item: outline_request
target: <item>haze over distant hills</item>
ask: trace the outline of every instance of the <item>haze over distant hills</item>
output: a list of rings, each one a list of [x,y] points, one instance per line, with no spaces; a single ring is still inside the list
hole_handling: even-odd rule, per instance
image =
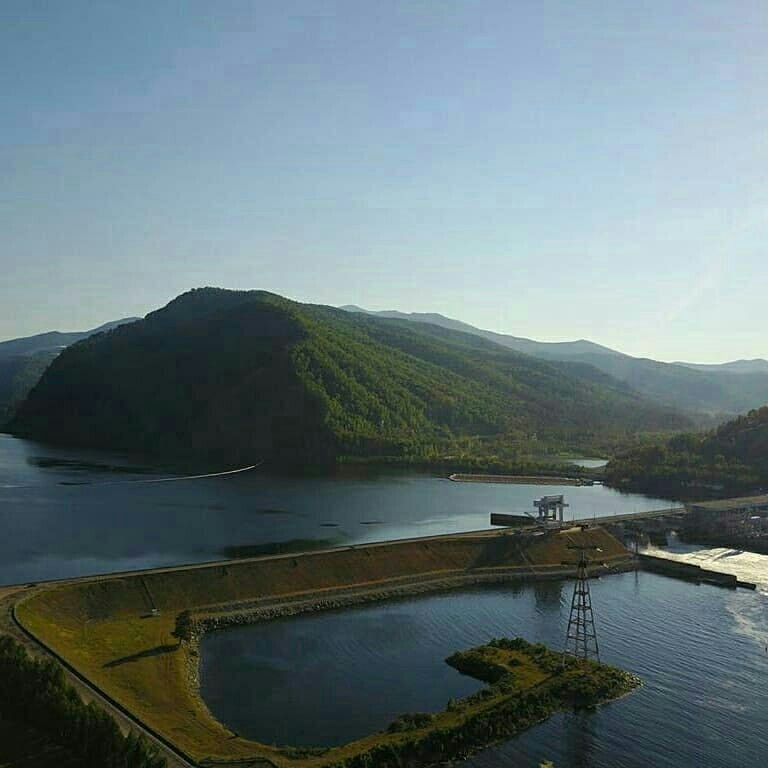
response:
[[[682,362],[675,362],[674,364],[683,366],[698,370],[716,372],[727,372],[743,374],[750,373],[768,373],[768,360],[758,358],[749,360],[739,360],[718,364],[702,364]]]
[[[476,335],[520,352],[534,356],[549,359],[566,360],[576,356],[588,354],[620,354],[608,348],[586,340],[581,340],[570,342],[539,342],[525,338],[502,334],[477,328],[464,322],[435,313],[405,313],[393,310],[370,311],[355,305],[346,305],[339,308],[345,311],[361,313],[378,317],[433,324],[446,328]]]
[[[91,330],[79,332],[65,332],[53,331],[16,339],[0,342],[0,426],[12,415],[15,409],[39,380],[45,370],[64,348],[92,335],[107,331],[124,324],[132,322],[137,318],[127,318],[110,322]]]
[[[732,415],[768,404],[768,360],[737,361],[718,365],[683,363],[665,363],[646,358],[636,358],[587,340],[567,342],[541,342],[480,329],[457,320],[434,313],[404,313],[397,311],[369,311],[354,305],[340,307],[345,311],[417,323],[429,323],[475,335],[514,350],[547,360],[587,363],[626,383],[636,391],[656,401],[684,410],[709,416]]]
[[[186,293],[144,319],[71,345],[53,362],[9,426],[15,434],[79,446],[113,448],[230,463],[266,458],[285,464],[327,463],[350,457],[429,462],[443,458],[509,462],[542,450],[568,447],[586,450],[625,440],[640,432],[682,429],[692,425],[686,416],[642,398],[623,383],[582,362],[542,361],[469,334],[431,324],[383,319],[322,306],[300,304],[269,293],[199,289]]]
[[[140,318],[131,317],[109,322],[91,330],[76,332],[68,332],[52,331],[34,335],[0,342],[0,358],[5,358],[11,356],[22,356],[51,351],[58,351],[76,342],[95,334],[108,331],[118,326],[133,322]]]

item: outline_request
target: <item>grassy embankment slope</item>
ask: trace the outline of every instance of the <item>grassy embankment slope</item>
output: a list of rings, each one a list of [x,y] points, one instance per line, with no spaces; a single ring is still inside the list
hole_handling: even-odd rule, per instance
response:
[[[88,581],[45,589],[18,604],[17,615],[24,625],[99,687],[195,759],[209,758],[226,759],[262,756],[279,765],[293,765],[290,753],[236,737],[212,717],[198,696],[189,674],[198,662],[184,645],[180,650],[171,636],[177,613],[190,608],[203,618],[212,607],[262,598],[330,597],[340,588],[363,587],[381,591],[398,579],[472,578],[499,569],[530,573],[530,567],[557,567],[573,558],[570,542],[597,544],[606,563],[617,564],[628,557],[619,542],[599,528],[545,536],[479,535],[455,536],[234,562],[214,566]],[[367,751],[384,742],[398,742],[403,734],[374,735],[302,762],[308,765],[326,765]],[[146,618],[153,604],[162,611],[157,618]]]
[[[702,495],[702,489],[720,489],[724,496],[748,493],[768,486],[768,407],[764,407],[722,425],[716,429],[704,434],[684,434],[676,436],[667,442],[623,452],[611,461],[606,469],[606,479],[613,485],[630,489],[682,497]]]
[[[587,365],[541,361],[469,335],[435,326],[356,315],[327,307],[296,303],[269,293],[200,289],[183,295],[145,319],[83,341],[65,350],[51,365],[9,425],[14,434],[75,446],[116,449],[183,458],[218,465],[240,465],[264,458],[279,464],[325,465],[344,460],[374,460],[468,468],[532,468],[531,456],[564,450],[602,452],[644,434],[682,429],[692,425],[687,417],[643,399],[624,384]]]

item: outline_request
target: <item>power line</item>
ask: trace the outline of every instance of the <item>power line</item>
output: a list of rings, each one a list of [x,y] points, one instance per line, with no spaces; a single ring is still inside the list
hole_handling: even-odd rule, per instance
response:
[[[568,656],[583,659],[594,659],[599,662],[600,657],[589,584],[587,550],[599,550],[597,546],[569,544],[567,548],[579,551],[579,559],[577,563],[577,573],[573,593],[563,656],[563,666]],[[564,562],[565,565],[573,565],[573,563]]]

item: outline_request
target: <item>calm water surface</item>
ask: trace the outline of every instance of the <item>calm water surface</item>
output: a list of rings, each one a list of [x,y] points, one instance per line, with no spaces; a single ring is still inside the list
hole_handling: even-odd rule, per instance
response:
[[[399,712],[442,710],[450,696],[466,695],[475,685],[442,662],[449,653],[500,636],[520,636],[561,648],[565,630],[571,582],[519,586],[487,587],[277,621],[214,633],[203,639],[202,693],[213,712],[237,732],[263,741],[299,745],[340,743],[386,726]],[[645,686],[631,695],[591,713],[561,714],[519,737],[476,755],[466,764],[475,768],[494,768],[505,765],[534,766],[551,759],[557,768],[631,768],[649,766],[732,768],[764,765],[768,748],[768,674],[766,596],[764,592],[731,591],[707,585],[700,586],[648,573],[614,575],[592,583],[603,660],[640,674]]]
[[[544,493],[565,493],[576,519],[669,506],[664,500],[621,494],[602,487],[570,488],[461,484],[424,474],[375,473],[319,478],[273,477],[259,471],[219,478],[154,482],[177,472],[170,468],[140,466],[134,459],[101,452],[73,452],[0,435],[0,584],[216,559],[239,547],[300,539],[357,542],[487,528],[489,513],[532,510],[532,499]],[[557,768],[602,768],[646,766],[763,766],[768,749],[767,557],[729,551],[672,545],[673,554],[761,584],[757,592],[734,592],[648,574],[613,576],[594,583],[598,628],[605,660],[637,672],[645,679],[644,689],[595,713],[560,715],[509,742],[478,754],[469,764],[475,768],[509,765],[537,766],[540,760],[553,759]],[[518,634],[559,647],[564,633],[570,584],[545,584],[458,592],[305,617],[217,633],[204,639],[202,687],[212,709],[234,728],[267,741],[301,743],[340,741],[382,727],[403,711],[441,710],[449,697],[466,695],[479,685],[443,664],[447,654],[497,636]]]
[[[489,513],[532,510],[532,500],[543,493],[564,493],[571,506],[568,512],[576,518],[665,507],[669,502],[637,495],[624,495],[601,486],[579,488],[455,483],[429,474],[369,472],[333,477],[276,477],[257,471],[224,477],[158,483],[153,481],[175,473],[173,469],[140,467],[134,459],[106,453],[65,450],[0,435],[0,584],[203,561],[228,556],[234,548],[303,539],[353,543],[488,528]]]

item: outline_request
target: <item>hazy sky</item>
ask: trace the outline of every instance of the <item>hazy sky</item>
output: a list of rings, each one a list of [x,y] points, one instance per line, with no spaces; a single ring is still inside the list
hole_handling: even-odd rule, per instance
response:
[[[546,340],[586,337],[634,354],[712,362],[768,355],[768,3],[754,2],[437,0],[317,2],[3,0],[0,4],[0,339],[56,328],[78,330],[121,316],[146,313],[193,286],[267,289],[304,301],[440,312],[489,329]]]

